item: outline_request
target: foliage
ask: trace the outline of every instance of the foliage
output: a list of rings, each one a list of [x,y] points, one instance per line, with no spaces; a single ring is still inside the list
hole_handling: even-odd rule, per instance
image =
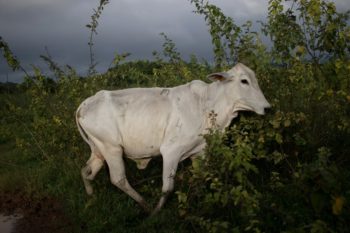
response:
[[[164,33],[159,34],[164,37],[165,42],[163,44],[163,53],[165,57],[169,58],[169,62],[172,63],[177,63],[181,61],[181,57],[179,51],[178,53],[175,43]]]
[[[97,64],[95,61],[93,50],[93,44],[94,46],[93,40],[93,36],[96,35],[97,35],[97,26],[99,25],[98,20],[100,17],[104,8],[109,2],[109,0],[100,0],[99,7],[98,5],[97,9],[93,9],[94,13],[91,17],[91,22],[85,26],[88,28],[89,28],[90,32],[89,42],[88,42],[90,54],[90,64],[88,72],[88,75],[93,75],[97,73],[97,72],[95,69],[95,68]]]
[[[3,55],[8,64],[14,71],[18,69],[19,69],[20,64],[18,60],[13,54],[10,49],[7,43],[0,37],[0,48],[3,52]]]
[[[41,58],[48,64],[49,68],[53,73],[55,76],[56,80],[65,75],[65,74],[61,67],[55,62],[53,60],[51,56],[47,47],[45,47],[46,53],[48,54],[44,55],[40,55]]]
[[[239,61],[243,62],[247,54],[252,53],[256,47],[256,43],[259,43],[259,39],[256,33],[251,31],[252,22],[248,21],[240,27],[236,24],[232,18],[225,15],[220,8],[211,4],[207,1],[201,0],[191,0],[190,2],[194,4],[196,8],[195,14],[196,13],[203,15],[209,27],[209,31],[212,39],[213,50],[215,57],[215,63],[217,69],[223,68],[231,66]]]
[[[312,1],[293,1],[299,7],[292,13],[293,7],[284,12],[283,1],[270,1],[268,23],[264,29],[274,43],[270,53],[254,58],[258,52],[249,54],[251,63],[258,74],[262,88],[273,106],[273,112],[261,119],[242,114],[238,123],[234,122],[224,135],[215,131],[206,136],[208,145],[205,152],[205,156],[192,163],[192,168],[185,178],[190,183],[185,185],[177,193],[179,204],[179,215],[189,222],[197,232],[244,232],[345,232],[349,230],[345,223],[350,210],[347,204],[350,187],[347,181],[350,177],[348,153],[350,147],[346,139],[350,137],[349,118],[349,67],[344,64],[349,64],[348,43],[344,36],[340,39],[336,35],[345,35],[350,28],[345,23],[349,13],[342,14],[332,11],[321,10],[319,15],[302,8],[316,3]],[[333,36],[333,47],[329,48],[323,37],[326,31],[314,29],[316,25],[332,25],[336,17],[339,23],[335,30],[339,30]],[[298,45],[308,46],[309,54],[294,53]],[[335,5],[318,1],[322,10]],[[293,15],[298,15],[302,18],[307,16],[308,20],[297,22]],[[288,67],[276,65],[270,62],[284,61]],[[322,54],[327,51],[327,60],[322,61]],[[303,29],[316,35],[306,35]],[[320,22],[314,18],[323,18]],[[337,62],[341,68],[337,71]],[[267,51],[260,46],[261,51]]]
[[[26,71],[21,65],[19,61],[15,55],[12,52],[9,46],[5,40],[0,36],[0,51],[2,51],[4,59],[5,59],[9,67],[14,71],[19,70],[23,71],[26,75],[28,78],[29,76],[29,75]]]
[[[333,3],[319,0],[298,0],[294,1],[270,0],[267,21],[261,32],[269,37],[273,43],[271,49],[261,42],[259,33],[251,32],[252,23],[238,26],[217,7],[207,2],[192,0],[199,14],[203,15],[209,27],[215,54],[216,68],[200,62],[193,55],[190,61],[183,61],[174,42],[164,34],[163,51],[154,53],[155,61],[126,61],[128,53],[116,54],[109,70],[103,74],[96,73],[82,79],[71,67],[62,68],[48,55],[42,57],[48,64],[56,79],[46,77],[34,66],[34,75],[15,87],[2,88],[0,103],[0,143],[6,146],[16,144],[16,153],[8,153],[0,159],[9,163],[15,162],[16,169],[0,168],[2,177],[13,177],[28,194],[52,195],[64,201],[67,212],[77,224],[77,232],[141,232],[158,232],[161,225],[163,232],[349,232],[348,224],[350,193],[350,159],[350,96],[349,27],[347,23],[349,12],[338,13]],[[92,197],[85,196],[79,172],[89,153],[89,148],[81,139],[75,126],[74,113],[81,101],[102,89],[118,89],[134,87],[175,86],[196,79],[204,79],[207,74],[230,65],[237,61],[243,62],[255,71],[261,88],[272,106],[271,111],[263,117],[250,113],[241,113],[224,133],[212,128],[205,137],[207,146],[203,154],[191,163],[180,164],[175,186],[176,192],[156,218],[145,218],[136,204],[127,196],[109,184],[107,171],[102,171],[93,183],[97,193]],[[152,203],[157,201],[161,185],[161,160],[152,160],[147,171],[138,171],[133,162],[125,160],[131,184]],[[14,182],[6,182],[4,178],[0,180],[0,189],[9,189]],[[10,50],[4,50],[9,58],[14,57]],[[9,46],[2,41],[2,49]],[[211,118],[215,124],[215,112]],[[101,1],[100,7],[107,2]]]
[[[269,11],[268,22],[264,26],[265,35],[269,35],[274,44],[274,52],[277,59],[285,61],[291,56],[305,57],[306,56],[312,59],[315,64],[327,60],[349,57],[350,41],[349,27],[347,23],[349,19],[349,11],[342,13],[337,12],[334,3],[322,0],[303,0],[293,1],[292,5],[285,11],[283,4],[286,1],[278,0],[269,0]]]

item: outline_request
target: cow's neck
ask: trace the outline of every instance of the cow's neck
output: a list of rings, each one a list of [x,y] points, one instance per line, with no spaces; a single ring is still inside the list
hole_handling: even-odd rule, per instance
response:
[[[208,85],[208,100],[206,108],[206,112],[207,116],[208,117],[213,110],[216,115],[216,122],[215,122],[219,127],[222,130],[228,126],[233,118],[234,118],[233,109],[233,105],[234,101],[233,100],[229,100],[225,94],[225,89],[224,91],[225,86],[222,83],[218,82],[214,82]],[[211,126],[209,120],[209,126]]]

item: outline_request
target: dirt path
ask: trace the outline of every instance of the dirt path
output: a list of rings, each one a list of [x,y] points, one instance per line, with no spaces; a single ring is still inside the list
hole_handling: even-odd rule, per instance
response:
[[[5,214],[0,213],[0,232],[3,233],[12,233],[14,228],[17,225],[15,225],[18,220],[18,219],[22,218],[22,216],[17,214],[7,215],[3,215]]]
[[[29,232],[34,233],[40,233],[44,232],[59,233],[73,232],[72,222],[65,215],[63,211],[62,205],[56,200],[52,198],[47,197],[41,198],[31,198],[18,191],[14,192],[0,193],[0,212],[3,216],[16,214],[23,217],[16,220],[14,228],[13,233],[25,233]]]

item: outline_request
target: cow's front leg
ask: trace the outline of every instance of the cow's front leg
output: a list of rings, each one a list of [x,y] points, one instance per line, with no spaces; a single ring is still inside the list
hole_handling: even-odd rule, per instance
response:
[[[162,191],[162,195],[157,205],[154,210],[153,209],[152,215],[156,214],[162,208],[168,197],[171,192],[173,191],[174,187],[174,179],[180,159],[178,155],[178,153],[168,153],[164,152],[162,153],[163,161],[163,172],[162,176],[163,182]]]

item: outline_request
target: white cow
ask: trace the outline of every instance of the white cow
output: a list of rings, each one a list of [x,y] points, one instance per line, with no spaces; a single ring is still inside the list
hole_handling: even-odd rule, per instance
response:
[[[206,144],[203,136],[211,126],[210,113],[214,111],[216,115],[216,124],[222,130],[230,124],[231,120],[237,116],[239,111],[253,111],[259,114],[264,114],[264,110],[270,106],[260,89],[254,73],[251,69],[242,64],[238,64],[226,72],[210,74],[208,78],[214,82],[209,84],[196,80],[189,83],[171,88],[137,88],[113,91],[101,91],[83,101],[77,110],[76,115],[77,125],[82,137],[89,145],[91,149],[91,156],[86,165],[81,172],[87,194],[92,194],[93,190],[90,182],[106,161],[109,168],[111,182],[130,196],[146,210],[148,210],[147,204],[141,195],[131,187],[126,177],[123,159],[123,155],[137,162],[138,168],[144,169],[152,158],[159,155],[163,157],[162,195],[153,213],[157,212],[161,209],[174,186],[174,178],[179,162],[202,151]]]

